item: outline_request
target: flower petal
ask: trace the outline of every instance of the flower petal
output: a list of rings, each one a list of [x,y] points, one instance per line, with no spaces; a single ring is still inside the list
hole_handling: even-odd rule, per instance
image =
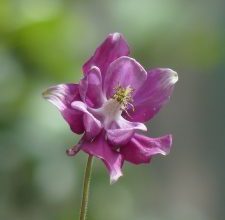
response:
[[[171,135],[167,135],[162,137],[156,138],[151,138],[135,133],[133,137],[130,142],[126,145],[120,148],[120,152],[124,157],[124,159],[132,163],[137,164],[145,163],[149,163],[151,159],[151,157],[157,154],[167,155],[170,151],[172,143],[172,137]]]
[[[83,122],[86,134],[86,137],[90,139],[98,135],[100,132],[102,128],[102,125],[100,121],[94,117],[92,113],[89,112],[86,104],[80,101],[75,101],[71,103],[72,108],[78,110],[84,113],[83,116]]]
[[[44,92],[43,93],[43,97],[49,101],[57,107],[60,111],[65,120],[67,121],[70,126],[71,130],[75,133],[80,134],[84,132],[84,129],[82,117],[83,114],[81,112],[71,108],[71,102],[72,102],[76,100],[80,100],[79,87],[77,84],[60,84],[49,88]]]
[[[131,122],[126,120],[122,117],[120,117],[114,124],[114,128],[108,129],[106,135],[108,140],[113,146],[118,147],[127,144],[133,136],[134,132],[138,130],[147,131],[147,127],[142,123],[135,122]],[[115,129],[115,124],[117,125]]]
[[[161,107],[165,105],[169,100],[174,88],[174,84],[178,81],[178,76],[176,72],[170,69],[163,68],[159,68],[148,71],[147,79],[140,89],[137,92],[133,98],[134,112],[132,108],[127,110],[128,114],[127,116],[124,112],[124,117],[132,121],[145,122],[149,120],[159,111]]]
[[[87,72],[87,73],[84,77],[80,82],[79,90],[80,92],[81,99],[91,107],[93,108],[97,108],[101,106],[103,103],[105,99],[102,92],[102,82],[101,73],[98,67],[94,66]]]
[[[77,144],[71,148],[67,149],[66,152],[68,156],[75,156],[81,149],[83,143],[84,143],[86,136],[86,134],[83,135],[83,136]]]
[[[104,134],[105,133],[101,133],[100,135],[96,137],[93,141],[85,141],[82,145],[82,150],[89,154],[97,157],[101,159],[105,164],[109,172],[110,176],[110,182],[111,184],[116,182],[122,175],[122,173],[121,168],[123,163],[123,159],[121,155],[117,152],[112,150],[111,146],[109,145],[105,139]]]
[[[104,87],[103,89],[107,97],[107,98],[111,98],[115,92],[115,89],[118,85],[124,88],[128,87],[128,86],[134,89],[133,95],[135,94],[138,89],[142,86],[147,77],[147,73],[143,67],[134,59],[129,57],[124,56],[122,57],[121,57],[116,60],[110,65],[106,75],[104,83]]]
[[[111,62],[120,57],[129,55],[129,47],[122,34],[118,33],[113,33],[108,35],[108,36],[105,40],[96,50],[94,54],[83,66],[83,72],[86,74],[89,69],[93,66],[97,66],[101,71],[102,77],[104,79],[105,74]]]

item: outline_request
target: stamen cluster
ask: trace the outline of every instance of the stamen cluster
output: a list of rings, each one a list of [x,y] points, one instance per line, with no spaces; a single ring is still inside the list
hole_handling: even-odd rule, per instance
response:
[[[135,90],[129,86],[125,88],[124,88],[119,85],[118,86],[114,88],[115,92],[115,93],[112,98],[118,102],[124,109],[126,109],[128,105],[133,105],[131,104],[133,101],[132,96],[132,92]]]

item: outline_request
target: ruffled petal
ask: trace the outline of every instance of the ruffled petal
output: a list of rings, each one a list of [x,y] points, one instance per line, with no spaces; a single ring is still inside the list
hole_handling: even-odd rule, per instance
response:
[[[94,66],[89,70],[88,70],[86,75],[84,77],[80,82],[79,90],[80,92],[81,99],[91,107],[94,108],[99,108],[103,103],[105,99],[102,92],[102,82],[101,73],[99,68],[95,66]]]
[[[121,170],[123,163],[123,159],[121,155],[117,152],[113,150],[112,149],[105,139],[105,137],[104,133],[101,133],[100,135],[93,140],[91,141],[85,141],[82,145],[81,149],[87,153],[94,156],[99,158],[102,159],[108,170],[110,175],[110,182],[111,184],[116,182],[122,175],[122,171]]]
[[[74,133],[80,134],[84,132],[84,129],[82,117],[83,113],[72,108],[71,107],[71,102],[72,102],[76,100],[80,100],[79,87],[77,84],[60,84],[49,88],[44,92],[43,93],[43,97],[49,101],[57,107],[60,111],[62,115],[69,125],[71,129]]]
[[[174,88],[174,84],[178,81],[178,76],[176,72],[170,69],[163,68],[159,68],[148,71],[147,79],[140,89],[137,92],[133,98],[134,112],[132,108],[127,110],[128,114],[124,113],[124,117],[132,121],[145,122],[149,120],[159,111],[161,107],[165,105],[169,100]]]
[[[110,129],[107,129],[106,134],[107,140],[116,148],[120,146],[124,145],[128,143],[132,137],[135,131],[139,130],[143,131],[147,131],[147,127],[142,123],[135,122],[131,122],[126,120],[122,117],[121,117],[115,122],[114,123],[114,127]]]
[[[134,59],[129,57],[123,56],[114,61],[109,67],[104,81],[104,88],[103,90],[108,98],[111,98],[115,92],[115,88],[118,86],[125,88],[129,87],[133,89],[133,95],[135,94],[142,85],[146,79],[147,77],[147,73],[143,67]]]
[[[83,122],[85,130],[86,136],[86,137],[90,139],[98,135],[102,129],[102,125],[100,121],[99,120],[95,118],[93,114],[89,112],[86,104],[80,101],[75,101],[71,103],[72,108],[82,112],[84,113],[83,116]]]
[[[94,54],[83,66],[83,73],[84,71],[85,75],[92,66],[96,66],[101,70],[102,78],[104,79],[105,74],[111,62],[122,56],[126,56],[129,55],[129,47],[122,34],[118,33],[113,33],[108,35],[108,36],[105,40],[96,50]]]
[[[135,133],[133,137],[130,142],[126,145],[120,148],[120,153],[123,155],[124,159],[132,163],[137,164],[145,163],[149,163],[151,159],[151,157],[157,154],[167,155],[170,151],[172,143],[172,137],[171,135],[167,135],[162,137],[156,138],[151,138]]]

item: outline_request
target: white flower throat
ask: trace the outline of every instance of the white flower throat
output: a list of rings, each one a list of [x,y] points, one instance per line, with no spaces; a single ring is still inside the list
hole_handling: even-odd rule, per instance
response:
[[[134,89],[129,86],[125,88],[121,87],[122,86],[117,86],[114,90],[116,91],[115,92],[112,97],[105,102],[102,107],[94,111],[100,116],[103,117],[104,125],[105,128],[110,128],[113,122],[117,122],[120,118],[123,111],[127,111],[126,110],[130,105],[134,111],[134,108],[132,104],[132,94],[134,90]]]

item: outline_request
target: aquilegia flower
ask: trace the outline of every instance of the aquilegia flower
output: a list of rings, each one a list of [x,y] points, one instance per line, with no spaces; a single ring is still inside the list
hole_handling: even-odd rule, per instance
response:
[[[167,103],[173,91],[174,85],[178,81],[178,76],[176,72],[167,68],[159,68],[146,71],[137,61],[129,56],[129,47],[123,36],[117,32],[109,35],[106,39],[96,50],[93,56],[84,64],[83,69],[84,76],[78,84],[62,84],[51,87],[44,92],[43,96],[58,108],[74,133],[83,135],[79,143],[67,151],[68,156],[73,156],[81,150],[102,160],[109,172],[111,183],[115,182],[122,174],[121,168],[125,160],[135,164],[149,163],[152,157],[157,154],[167,155],[170,150],[172,142],[172,135],[167,135],[157,138],[153,138],[147,137],[139,133],[142,131],[148,131],[144,123],[150,120],[160,109],[163,105]]]

